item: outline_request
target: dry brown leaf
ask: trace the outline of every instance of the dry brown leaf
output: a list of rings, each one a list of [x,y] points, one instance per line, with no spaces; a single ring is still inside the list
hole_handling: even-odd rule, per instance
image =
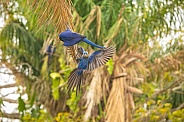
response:
[[[142,94],[144,93],[140,90],[136,88],[131,86],[127,86],[128,91],[132,93],[141,94]]]
[[[121,122],[126,121],[128,116],[129,116],[130,112],[129,108],[128,110],[126,106],[128,104],[126,99],[128,98],[126,93],[125,90],[127,85],[126,84],[126,77],[121,77],[113,80],[112,88],[110,92],[109,99],[108,97],[106,108],[105,107],[106,115],[106,121],[109,122],[114,122],[112,121]],[[115,65],[114,74],[115,76],[121,73],[122,73],[122,68],[120,66],[121,64],[117,62]]]
[[[97,35],[96,33],[97,37],[98,38],[99,38],[101,26],[101,10],[99,6],[96,7],[97,11],[96,9],[97,13],[96,17],[97,23],[97,30],[96,28]]]
[[[135,104],[133,99],[133,95],[129,92],[128,91],[128,96],[130,105],[132,110],[136,109],[135,108]]]
[[[87,107],[86,111],[84,115],[84,121],[87,121],[91,115],[93,113],[91,113],[95,105],[99,104],[102,97],[105,97],[109,88],[107,81],[109,81],[110,76],[106,75],[108,77],[103,77],[103,76],[108,73],[104,71],[106,70],[103,70],[103,67],[101,67],[93,71],[93,75],[95,76],[91,79],[90,78],[91,82],[89,86],[87,93],[86,91],[84,98],[85,96],[86,101],[87,101],[85,106]],[[89,80],[88,78],[87,80]]]

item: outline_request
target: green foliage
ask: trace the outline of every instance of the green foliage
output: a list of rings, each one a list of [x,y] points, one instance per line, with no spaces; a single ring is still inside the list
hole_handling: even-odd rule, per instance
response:
[[[152,96],[156,87],[154,83],[150,82],[152,83],[147,83],[147,82],[143,84],[141,85],[143,86],[141,86],[143,90],[143,94],[144,92],[148,97]]]
[[[57,60],[59,61],[62,74],[62,77],[65,82],[68,81],[68,78],[72,70],[72,68],[68,65],[66,64],[66,60],[63,60],[65,59],[61,57]]]
[[[168,116],[171,121],[176,122],[180,122],[184,121],[184,109],[182,109],[174,111]]]
[[[52,94],[55,100],[56,98],[56,100],[59,99],[60,93],[59,95],[59,90],[62,89],[60,86],[64,87],[68,79],[69,73],[70,75],[71,69],[63,62],[66,62],[62,59],[64,58],[59,58],[58,60],[60,64],[60,67],[62,72],[61,76],[58,72],[54,72],[50,73],[50,77],[52,78]]]
[[[2,98],[0,98],[0,109],[2,106],[6,106],[4,105]],[[0,110],[1,110],[1,109]]]
[[[134,115],[135,117],[134,122],[136,122],[142,120],[142,122],[144,117],[147,121],[153,122],[156,121],[161,121],[163,119],[168,117],[170,121],[171,119],[172,121],[177,120],[182,120],[182,116],[184,113],[182,113],[182,110],[178,110],[171,113],[172,104],[171,103],[167,103],[163,102],[166,100],[161,100],[153,101],[155,100],[151,100],[147,101],[147,103],[144,103],[148,106],[146,108],[140,107],[136,110]]]
[[[62,81],[62,79],[60,75],[60,74],[53,72],[55,73],[51,73],[50,76],[51,76],[53,80],[52,81],[52,94],[54,98],[54,99],[58,100],[59,98],[59,89],[60,81]]]
[[[59,98],[59,87],[58,89],[59,83],[59,79],[55,79],[54,81],[53,79],[52,86],[53,91],[52,89],[52,94],[55,100],[58,100]]]
[[[172,101],[171,102],[173,106],[173,108],[177,107],[182,104],[183,104],[184,100],[184,96],[183,93],[184,93],[182,89],[179,89],[175,91],[170,94],[171,96]]]
[[[158,87],[155,82],[152,82],[148,83],[144,83],[143,82],[142,87],[144,94],[141,98],[142,99],[137,98],[134,100],[138,100],[137,104],[138,104],[139,108],[135,111],[134,116],[134,122],[141,121],[148,121],[152,122],[156,121],[160,121],[165,118],[169,118],[169,120],[174,121],[183,121],[182,118],[183,113],[181,111],[183,110],[176,110],[176,112],[171,112],[175,109],[172,109],[176,107],[183,103],[183,99],[182,99],[180,94],[174,95],[173,95],[174,93],[165,92],[157,93],[157,95],[155,91]],[[168,75],[170,73],[166,72],[163,78],[164,79],[166,83],[164,84],[171,82],[171,75],[172,74]],[[174,102],[173,101],[177,102],[177,105],[172,103]],[[168,86],[165,86],[166,90]],[[142,107],[140,106],[139,105],[142,105]],[[177,113],[177,115],[174,114]],[[144,108],[143,106],[144,103]]]
[[[6,55],[10,55],[16,59],[16,60],[21,62],[22,61],[26,61],[30,63],[31,63],[37,67],[39,67],[39,62],[40,64],[39,57],[39,53],[37,53],[41,47],[41,43],[35,39],[35,37],[29,32],[28,32],[23,24],[17,20],[13,20],[6,24],[5,26],[0,33],[0,42],[1,48]],[[24,57],[25,60],[21,60],[19,59],[22,59],[19,57]],[[32,62],[29,61],[32,60]],[[14,50],[17,49],[16,51]],[[13,51],[12,49],[13,47]]]
[[[18,108],[19,112],[24,112],[22,111],[26,110],[25,103],[23,99],[22,100],[21,95],[18,99]]]
[[[49,72],[48,71],[48,57],[47,55],[44,59],[41,69],[41,74],[46,77],[47,77]]]
[[[44,121],[49,122],[53,122],[52,118],[49,116],[47,112],[43,110],[39,110],[38,112],[35,112],[39,114],[39,116],[37,117],[34,116],[33,113],[26,112],[24,116],[22,118],[23,121],[26,122],[46,122]]]
[[[51,78],[56,79],[57,78],[61,78],[60,74],[56,72],[52,72],[54,73],[50,73]]]
[[[107,69],[110,75],[112,75],[114,68],[114,63],[112,59],[111,59],[105,64],[109,67]]]
[[[78,101],[80,100],[81,96],[81,94],[77,94],[77,95],[76,97],[76,92],[75,91],[71,93],[70,99],[67,100],[66,104],[69,106],[70,110],[76,114],[79,110],[78,105]]]
[[[66,113],[58,113],[56,117],[55,116],[55,121],[58,122],[75,122],[73,121],[78,122],[82,122],[83,120],[81,116],[76,117],[74,116],[73,115],[73,114],[65,112]]]

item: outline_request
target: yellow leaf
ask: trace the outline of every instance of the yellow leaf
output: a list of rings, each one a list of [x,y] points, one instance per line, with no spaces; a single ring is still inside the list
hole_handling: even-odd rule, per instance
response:
[[[172,107],[171,103],[165,103],[164,106],[167,107],[171,108]]]
[[[51,73],[50,74],[51,78],[55,79],[55,78],[59,77],[60,79],[60,74],[55,72]]]
[[[48,63],[48,57],[47,55],[44,59],[44,60],[41,70],[41,74],[43,74],[47,73]]]
[[[158,106],[161,102],[161,100],[158,100],[157,103]]]
[[[165,108],[161,108],[159,111],[160,113],[165,114],[167,111],[167,109]]]
[[[155,101],[154,100],[150,100],[147,102],[148,106],[155,104]]]
[[[172,112],[173,116],[177,117],[181,117],[182,115],[182,111],[180,110],[176,110],[178,111],[174,111],[173,114]]]

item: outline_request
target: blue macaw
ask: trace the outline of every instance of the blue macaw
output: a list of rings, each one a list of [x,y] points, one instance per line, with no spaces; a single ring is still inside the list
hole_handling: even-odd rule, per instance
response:
[[[81,35],[78,33],[72,32],[68,27],[67,30],[59,34],[59,39],[65,43],[62,45],[67,46],[72,46],[80,42],[81,41],[86,42],[86,43],[91,45],[92,46],[99,48],[105,48],[102,46],[100,46],[87,39],[86,37]]]
[[[57,48],[51,45],[50,44],[47,48],[46,53],[48,56],[48,66],[50,64],[50,60],[52,56],[56,49]]]
[[[79,92],[80,90],[80,88],[82,84],[83,80],[83,76],[85,72],[88,72],[93,70],[105,64],[106,64],[107,61],[112,57],[115,52],[115,47],[113,46],[109,46],[111,47],[104,48],[100,50],[96,51],[93,53],[88,57],[88,54],[82,47],[78,49],[81,51],[82,51],[82,57],[76,60],[80,60],[79,61],[78,67],[71,72],[67,82],[68,84],[68,91],[72,90],[73,91],[76,86],[76,95],[78,90]]]

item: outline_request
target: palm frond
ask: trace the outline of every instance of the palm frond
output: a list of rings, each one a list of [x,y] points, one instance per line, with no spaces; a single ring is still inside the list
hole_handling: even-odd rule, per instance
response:
[[[72,9],[71,4],[72,4],[70,0],[65,0],[57,1],[59,0],[46,1],[48,0],[36,1],[37,0],[31,1],[32,0],[25,2],[19,1],[19,4],[24,8],[26,12],[25,14],[27,19],[32,20],[27,24],[31,30],[32,28],[34,32],[37,32],[35,34],[39,36],[42,36],[46,41],[43,46],[41,52],[43,55],[43,51],[47,48],[48,44],[48,40],[50,40],[49,43],[53,43],[53,45],[58,46],[58,44],[60,41],[58,39],[58,34],[65,30],[68,25],[71,29],[74,28],[72,21]],[[75,47],[69,47],[70,51],[73,52]],[[28,7],[29,7],[29,9],[25,8]]]
[[[32,61],[33,65],[39,67],[40,60],[39,59],[39,53],[38,55],[39,50],[41,47],[41,42],[36,40],[35,37],[33,37],[31,33],[27,31],[23,24],[17,21],[9,21],[11,22],[7,23],[1,31],[0,34],[0,41],[1,47],[4,53],[8,55],[15,56],[17,59],[19,54],[19,56],[24,55],[27,59],[25,60],[29,61]],[[14,49],[19,49],[18,56]],[[27,54],[31,55],[31,57],[27,57]]]
[[[27,2],[27,3],[31,10],[35,12],[34,13],[36,16],[38,21],[37,21],[39,26],[42,27],[47,28],[47,26],[51,24],[54,25],[54,26],[58,33],[63,32],[61,31],[65,30],[67,25],[71,27],[73,27],[72,23],[71,23],[72,18],[71,9],[72,11],[71,5],[71,1],[69,0],[65,0],[57,1],[59,0],[46,1],[48,0],[36,1],[37,0],[33,1],[31,0]]]

